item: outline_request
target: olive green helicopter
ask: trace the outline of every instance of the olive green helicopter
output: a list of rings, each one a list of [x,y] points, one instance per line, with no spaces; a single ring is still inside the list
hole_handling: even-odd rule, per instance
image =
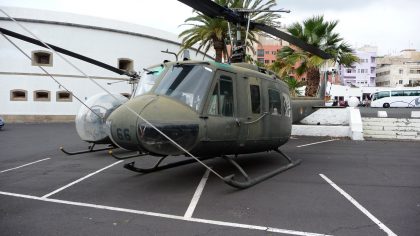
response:
[[[189,60],[169,62],[167,61],[145,69],[141,76],[136,73],[129,73],[97,61],[49,44],[0,28],[1,33],[45,47],[49,46],[59,52],[131,77],[130,81],[134,84],[132,96],[128,101],[112,96],[114,101],[113,105],[96,114],[101,123],[92,127],[101,130],[101,135],[81,136],[83,140],[93,144],[87,151],[69,152],[62,150],[68,154],[92,153],[94,144],[107,144],[112,145],[104,149],[120,148],[137,153],[128,155],[117,155],[110,151],[113,157],[121,160],[142,156],[142,158],[159,157],[155,165],[148,168],[137,167],[134,161],[123,165],[127,169],[141,173],[149,173],[197,162],[203,165],[229,185],[241,189],[252,186],[300,164],[302,160],[293,160],[278,149],[291,138],[292,125],[314,112],[318,108],[324,106],[325,78],[321,81],[317,97],[305,97],[291,98],[287,84],[271,71],[244,62],[245,48],[240,41],[241,37],[238,32],[235,46],[229,63],[220,63],[212,61],[193,61]],[[221,6],[210,0],[178,0],[210,17],[219,17],[248,29],[257,29],[287,41],[300,48],[325,59],[331,57],[327,53],[301,40],[267,25],[254,22],[249,19],[250,9],[231,9]],[[238,155],[269,151],[276,151],[287,163],[252,179],[235,160]],[[203,160],[221,157],[237,169],[244,178],[237,178],[233,175],[223,177],[212,168],[206,165]],[[81,113],[81,123],[85,122],[87,113],[94,113],[89,104],[87,110]],[[184,157],[179,161],[162,164],[167,157]]]

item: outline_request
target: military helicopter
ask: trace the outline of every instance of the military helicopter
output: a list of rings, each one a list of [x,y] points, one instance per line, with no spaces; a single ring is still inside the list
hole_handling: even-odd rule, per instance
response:
[[[325,81],[321,82],[317,98],[290,98],[288,86],[275,75],[266,69],[242,62],[244,57],[242,46],[237,44],[234,63],[226,64],[209,61],[185,61],[165,62],[146,69],[148,75],[154,75],[149,79],[140,79],[137,88],[139,93],[126,102],[117,103],[107,115],[105,125],[110,143],[123,149],[138,152],[136,155],[120,156],[112,155],[119,160],[148,155],[160,157],[152,168],[139,168],[133,162],[124,165],[126,169],[141,173],[149,173],[192,163],[199,162],[226,183],[238,189],[247,188],[300,164],[300,160],[294,161],[278,149],[287,142],[291,135],[292,123],[296,122],[315,111],[316,107],[322,107],[324,103]],[[221,17],[233,23],[251,28],[255,28],[283,39],[299,47],[323,58],[329,58],[328,54],[292,36],[266,25],[252,22],[243,11],[233,10],[219,5],[209,0],[196,1],[190,0],[178,0],[211,17]],[[288,163],[253,179],[243,169],[230,155],[275,151]],[[234,166],[243,175],[243,180],[239,180],[233,175],[223,177],[203,162],[205,159],[221,157]],[[192,158],[162,165],[163,161],[170,156],[175,157],[184,155]],[[37,40],[28,39],[0,28],[2,33],[42,46]],[[65,49],[54,46],[57,51],[67,53]],[[65,55],[75,54],[71,52]]]
[[[244,181],[235,180],[234,175],[221,178],[228,184],[237,188],[246,188],[251,186],[299,164],[301,160],[293,161],[278,148],[290,139],[292,123],[300,120],[314,111],[316,107],[324,106],[325,80],[321,85],[317,98],[303,98],[291,100],[287,85],[269,71],[243,62],[243,47],[238,46],[234,54],[236,63],[228,64],[200,61],[190,61],[166,63],[165,68],[150,91],[134,98],[115,110],[107,120],[110,130],[110,139],[118,146],[124,149],[142,152],[161,157],[153,168],[147,169],[136,167],[134,162],[125,165],[125,168],[142,173],[151,172],[221,156],[234,166],[244,177]],[[299,47],[323,58],[329,58],[328,54],[311,45],[269,26],[253,22],[246,18],[244,12],[228,9],[209,0],[204,1],[178,0],[211,17],[221,17],[231,22],[257,29],[281,38]],[[235,155],[260,152],[274,150],[287,160],[288,164],[255,178],[250,178],[238,163],[227,155]],[[161,166],[162,162],[167,156],[188,155],[195,159],[181,161]]]

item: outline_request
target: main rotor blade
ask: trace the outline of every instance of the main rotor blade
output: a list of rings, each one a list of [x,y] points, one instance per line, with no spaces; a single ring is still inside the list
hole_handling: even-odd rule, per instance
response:
[[[230,22],[235,23],[239,23],[244,26],[247,22],[247,19],[243,15],[236,12],[226,7],[221,6],[214,2],[210,0],[177,0],[183,3],[204,14],[210,17],[221,17]],[[284,40],[302,49],[320,57],[324,59],[328,59],[332,57],[325,52],[316,47],[305,42],[291,35],[264,24],[251,21],[250,24],[250,28],[256,28],[260,30]]]
[[[96,60],[76,53],[70,51],[48,43],[46,44],[54,50],[61,53],[81,60],[90,63],[108,70],[121,75],[126,75],[130,76],[128,72]],[[0,27],[0,32],[1,32],[6,35],[25,41],[42,47],[47,48],[49,48],[43,44],[43,43],[36,39],[22,35],[17,33]]]
[[[298,38],[284,32],[276,29],[273,27],[263,24],[252,22],[251,23],[251,28],[253,27],[260,30],[277,37],[286,41],[293,45],[294,45],[304,50],[320,57],[324,59],[328,59],[331,58],[331,55],[318,48],[317,47],[307,43],[304,41]]]
[[[202,12],[205,15],[214,18],[219,17],[223,18],[228,21],[234,23],[240,23],[242,24],[246,22],[246,21],[242,16],[237,13],[226,7],[221,6],[214,2],[210,0],[178,0],[178,1],[183,3],[198,11]]]

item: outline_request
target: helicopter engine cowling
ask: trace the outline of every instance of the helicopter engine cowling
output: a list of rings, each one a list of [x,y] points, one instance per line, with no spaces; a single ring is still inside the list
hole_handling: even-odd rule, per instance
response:
[[[105,93],[101,93],[93,96],[88,99],[85,103],[86,106],[81,106],[75,120],[76,128],[78,134],[83,141],[95,143],[112,143],[109,139],[108,133],[109,129],[106,125],[106,120],[111,113],[118,107],[123,103],[127,101],[128,99],[120,94],[113,94],[114,98],[110,95]]]
[[[131,100],[125,104],[127,106],[149,122],[154,126],[181,146],[189,151],[197,144],[202,130],[200,126],[204,125],[196,112],[186,105],[173,99],[164,96],[154,95],[142,95]],[[107,121],[110,128],[110,139],[117,145],[122,148],[130,150],[140,150],[157,155],[174,155],[185,154],[170,141],[156,130],[149,124],[125,107],[121,106],[112,113]]]

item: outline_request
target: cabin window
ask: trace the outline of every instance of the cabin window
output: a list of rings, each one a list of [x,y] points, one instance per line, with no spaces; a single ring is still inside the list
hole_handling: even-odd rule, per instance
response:
[[[261,111],[261,104],[260,89],[258,85],[250,85],[251,104],[252,113],[259,114]]]
[[[45,90],[37,90],[39,91],[34,91],[34,101],[50,101],[50,92]]]
[[[270,89],[268,90],[269,100],[269,112],[272,114],[280,114],[282,110],[281,109],[281,101],[280,94],[279,92],[275,90]]]
[[[66,91],[58,91],[56,94],[56,101],[59,102],[72,102],[72,94],[70,92]]]
[[[133,60],[125,58],[122,58],[118,60],[118,68],[122,70],[128,71],[132,71],[133,69]]]
[[[10,93],[10,101],[27,101],[27,91],[25,90],[21,90],[17,89],[15,90],[11,90]]]
[[[285,93],[282,93],[283,106],[282,113],[283,114],[287,117],[291,117],[291,104],[289,95]]]
[[[231,78],[227,76],[222,75],[220,78],[220,102],[221,108],[220,108],[222,116],[233,116],[233,83]]]
[[[32,65],[35,66],[52,66],[53,64],[53,60],[52,53],[51,53],[47,51],[33,51],[32,54]]]

